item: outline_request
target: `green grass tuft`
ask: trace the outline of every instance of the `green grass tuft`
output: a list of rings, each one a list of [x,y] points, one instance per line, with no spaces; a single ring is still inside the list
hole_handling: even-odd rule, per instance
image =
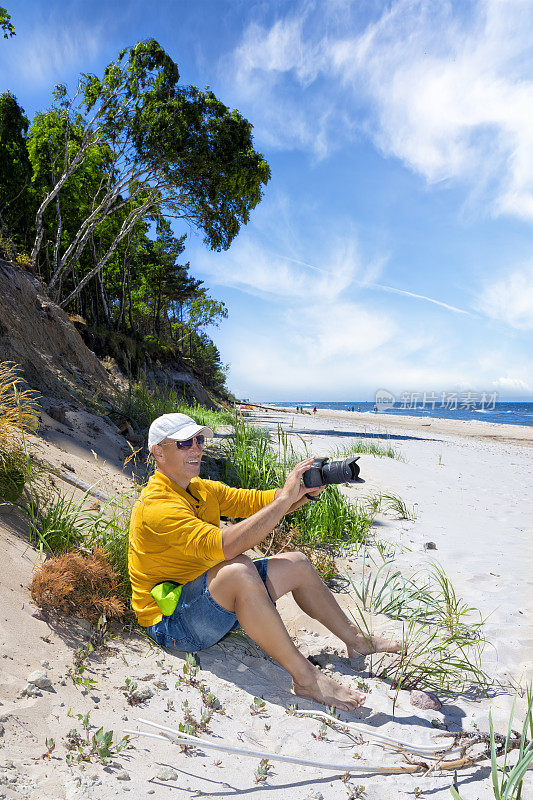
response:
[[[383,443],[383,440],[372,440],[358,439],[351,443],[335,449],[331,452],[331,459],[344,459],[359,454],[370,454],[381,458],[386,457],[401,461],[405,460],[401,452],[392,447],[389,443]]]
[[[428,574],[421,582],[415,578],[408,579],[385,564],[373,575],[366,576],[366,558],[360,587],[347,575],[357,601],[352,616],[368,637],[373,634],[364,612],[386,614],[392,618],[402,620],[402,652],[379,666],[376,675],[389,679],[397,690],[422,688],[451,693],[461,691],[472,683],[485,687],[487,680],[481,666],[481,657],[486,641],[483,635],[483,620],[479,611],[469,606],[459,598],[440,565],[432,565]]]
[[[299,533],[300,541],[306,544],[335,544],[341,548],[348,544],[364,544],[367,540],[367,536],[372,524],[373,518],[369,516],[363,507],[350,502],[341,494],[336,486],[328,486],[322,493],[318,502],[310,502],[298,509],[291,515],[293,523]]]
[[[132,419],[141,430],[147,430],[154,419],[166,413],[184,413],[191,417],[199,424],[214,428],[223,425],[231,425],[234,420],[234,415],[231,411],[209,409],[195,402],[187,402],[181,393],[172,386],[149,386],[146,382],[140,381],[129,386],[127,390],[117,393],[115,398],[116,408],[122,414]]]

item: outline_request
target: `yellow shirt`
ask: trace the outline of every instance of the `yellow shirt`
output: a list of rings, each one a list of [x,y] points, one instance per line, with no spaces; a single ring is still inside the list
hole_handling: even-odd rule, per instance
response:
[[[130,525],[128,562],[132,591],[132,605],[141,626],[151,626],[162,619],[162,613],[149,591],[157,584],[167,580],[182,584],[193,580],[211,567],[224,560],[220,516],[240,518],[249,517],[273,501],[275,490],[262,491],[232,488],[222,483],[198,478],[192,479],[186,491],[160,472],[156,470],[133,507]]]

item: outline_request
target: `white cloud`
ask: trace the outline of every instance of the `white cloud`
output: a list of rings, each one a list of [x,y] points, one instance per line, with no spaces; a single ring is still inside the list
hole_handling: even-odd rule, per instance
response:
[[[533,387],[520,378],[507,376],[503,376],[494,381],[494,386],[500,388],[505,391],[516,392],[531,392]]]
[[[533,218],[533,120],[530,112],[533,102],[533,85],[529,52],[533,15],[533,6],[520,0],[488,0],[475,4],[471,20],[453,17],[449,3],[421,0],[417,2],[399,2],[361,37],[353,40],[347,53],[346,44],[336,55],[336,66],[345,83],[367,91],[375,106],[373,136],[385,152],[401,158],[431,181],[453,178],[463,179],[481,189],[485,185],[495,193],[494,210]]]
[[[445,0],[398,0],[362,31],[357,29],[357,20],[336,25],[327,6],[321,6],[321,21],[312,5],[304,3],[271,26],[249,25],[238,48],[225,66],[238,96],[248,103],[262,141],[274,146],[303,148],[323,158],[336,143],[363,128],[383,153],[397,157],[429,181],[456,180],[467,182],[479,203],[488,201],[491,212],[533,219],[533,86],[530,41],[533,24],[533,4],[524,0],[480,0],[476,3],[453,6]]]
[[[304,149],[323,159],[330,149],[330,142],[339,123],[339,115],[333,99],[308,90],[328,63],[325,42],[320,36],[313,41],[304,35],[305,11],[300,15],[296,12],[287,18],[278,20],[269,29],[256,23],[248,26],[239,45],[232,54],[222,59],[220,72],[228,82],[228,90],[235,93],[239,104],[246,103],[248,116],[254,120],[255,133],[259,135],[262,144],[275,149]]]
[[[504,322],[516,329],[528,331],[533,329],[533,264],[522,269],[518,269],[500,278],[485,286],[477,299],[477,307],[491,318]]]
[[[471,316],[475,316],[470,312],[465,310],[427,296],[381,284],[369,284],[369,286],[388,292],[418,299],[434,304],[456,313]]]
[[[90,68],[99,55],[107,37],[107,22],[100,16],[91,22],[77,19],[68,11],[59,18],[53,8],[48,15],[36,21],[32,27],[22,31],[17,30],[17,35],[10,43],[9,53],[4,47],[0,63],[5,83],[21,80],[34,86],[51,86],[55,83],[64,82],[71,72]]]
[[[382,347],[399,333],[397,326],[389,315],[357,303],[339,301],[329,303],[321,302],[314,305],[305,305],[298,309],[291,309],[287,314],[286,322],[287,328],[292,329],[291,339],[297,344],[299,351],[307,355],[307,360],[318,363],[326,361],[331,365],[331,359],[345,361],[353,356],[372,353]]]
[[[481,391],[498,390],[502,399],[532,395],[533,373],[527,356],[521,356],[503,346],[500,351],[487,342],[483,350],[464,341],[459,351],[451,335],[446,339],[444,328],[433,334],[407,320],[393,320],[386,315],[374,314],[366,307],[360,315],[355,304],[346,311],[341,309],[338,326],[332,310],[326,308],[323,325],[318,324],[314,310],[281,319],[277,317],[274,325],[270,319],[259,322],[253,331],[241,329],[237,322],[224,349],[224,358],[231,362],[230,384],[238,394],[264,400],[353,400],[370,398],[381,385],[392,391],[399,398],[402,392]],[[386,331],[379,330],[384,322]]]
[[[323,302],[327,304],[342,296],[355,283],[364,283],[378,276],[386,260],[377,258],[367,264],[361,255],[357,232],[349,222],[333,223],[325,229],[317,223],[315,234],[304,233],[299,221],[302,214],[309,224],[311,210],[288,208],[283,194],[264,201],[254,217],[254,228],[244,229],[228,251],[214,254],[201,247],[193,256],[194,267],[213,283],[239,288],[249,293],[268,296],[285,304]],[[312,253],[312,260],[307,253]]]

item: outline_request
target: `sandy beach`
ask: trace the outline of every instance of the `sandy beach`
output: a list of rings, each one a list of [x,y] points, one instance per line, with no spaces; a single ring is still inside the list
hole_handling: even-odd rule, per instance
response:
[[[378,745],[368,734],[376,732],[422,745],[438,740],[437,725],[452,731],[488,731],[488,714],[491,709],[496,730],[505,734],[515,689],[533,678],[532,564],[531,429],[482,423],[377,418],[367,414],[319,411],[315,417],[272,409],[254,409],[249,420],[276,433],[280,424],[295,446],[323,456],[357,438],[377,435],[398,450],[404,460],[361,455],[361,483],[340,487],[352,499],[378,492],[395,492],[417,511],[414,520],[399,520],[388,514],[378,514],[372,533],[394,553],[394,566],[407,576],[425,571],[433,561],[443,566],[458,595],[486,616],[485,634],[489,642],[482,664],[492,681],[489,697],[474,691],[450,697],[440,694],[441,710],[422,710],[412,705],[410,691],[393,692],[388,682],[368,676],[369,658],[347,663],[338,641],[318,623],[304,616],[290,597],[278,602],[279,611],[304,654],[314,656],[327,673],[348,684],[363,682],[369,693],[364,708],[340,718],[360,724],[361,735],[354,739],[331,727],[322,737],[319,721],[287,714],[287,705],[296,703],[300,709],[320,709],[320,705],[293,696],[288,675],[244,636],[234,635],[199,654],[200,669],[197,678],[215,694],[226,712],[213,714],[206,737],[213,742],[360,768],[345,785],[340,771],[273,761],[265,781],[255,782],[260,759],[220,753],[199,746],[186,753],[170,742],[137,737],[106,766],[94,761],[66,765],[65,737],[71,728],[82,729],[76,715],[89,713],[93,733],[101,726],[120,739],[123,729],[140,729],[139,717],[176,728],[183,719],[182,702],[187,699],[194,715],[200,716],[201,694],[195,686],[182,683],[184,653],[161,650],[137,631],[111,630],[107,652],[92,654],[85,673],[97,682],[86,692],[67,677],[75,649],[87,642],[87,624],[60,622],[42,613],[31,603],[28,587],[40,555],[27,545],[19,518],[4,512],[1,527],[4,561],[1,595],[2,686],[0,704],[0,797],[73,799],[117,796],[167,798],[254,796],[258,798],[333,799],[355,797],[384,800],[403,798],[450,798],[451,773],[376,775],[371,766],[407,764],[402,756]],[[80,479],[109,491],[132,486],[122,469],[119,445],[86,427],[86,439],[48,418],[40,444],[48,461],[69,469]],[[459,790],[464,800],[481,800],[492,796],[489,761],[459,772]],[[21,696],[29,673],[44,668],[52,684],[35,696]],[[123,688],[127,677],[148,692],[140,706],[129,705]],[[362,553],[337,562],[359,584],[362,576]],[[401,634],[399,621],[378,616],[374,630]],[[349,611],[354,598],[341,590],[337,598]],[[520,727],[525,700],[520,694],[515,727]],[[46,737],[55,739],[55,748],[47,756]],[[263,698],[265,706],[253,710],[254,697]]]

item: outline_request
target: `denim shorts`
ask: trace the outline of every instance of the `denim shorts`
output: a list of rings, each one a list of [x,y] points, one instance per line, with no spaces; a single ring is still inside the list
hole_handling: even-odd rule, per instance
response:
[[[212,598],[207,587],[207,571],[195,579],[183,585],[178,605],[172,615],[163,616],[161,620],[145,629],[149,636],[164,647],[192,653],[208,648],[216,643],[229,632],[241,626],[235,614],[225,609]],[[253,562],[272,600],[266,581],[267,575],[268,558],[262,558]]]

